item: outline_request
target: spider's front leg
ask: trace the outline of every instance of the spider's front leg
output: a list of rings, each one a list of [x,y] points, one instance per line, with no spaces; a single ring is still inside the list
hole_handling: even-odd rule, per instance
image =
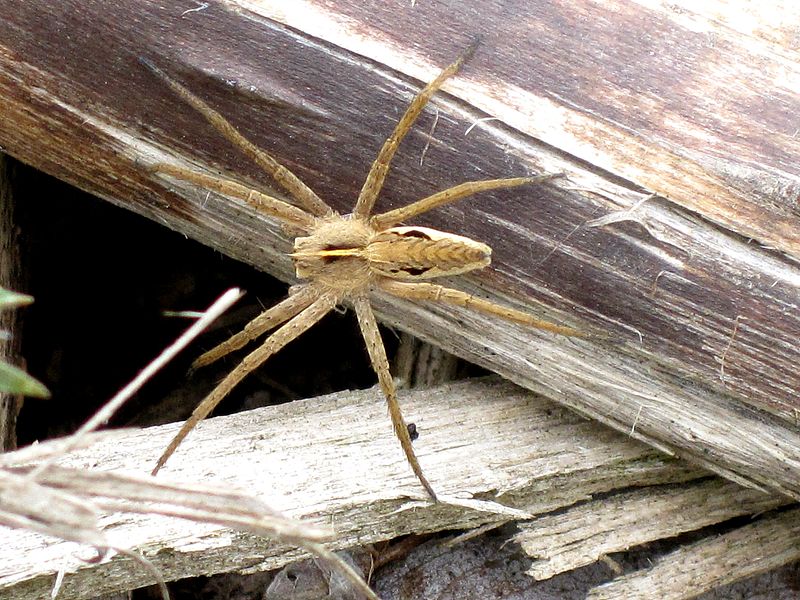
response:
[[[352,300],[362,334],[364,338],[373,368],[378,377],[379,383],[386,399],[394,430],[409,463],[418,479],[435,503],[438,499],[432,487],[423,473],[413,448],[411,438],[400,408],[385,349],[371,305],[366,295],[356,295]]]
[[[147,58],[139,57],[139,62],[168,85],[172,91],[201,114],[210,125],[241,150],[268,173],[308,212],[315,216],[323,217],[331,215],[333,211],[323,200],[300,179],[266,152],[247,139],[228,121],[224,117],[186,87],[174,80]]]
[[[230,179],[206,174],[166,163],[158,163],[149,167],[153,172],[179,180],[191,183],[206,190],[212,191],[222,195],[244,201],[262,213],[277,218],[282,222],[296,227],[305,232],[311,231],[316,225],[316,220],[314,216],[303,210],[279,199],[249,187]]]
[[[191,366],[192,370],[206,366],[227,355],[243,347],[251,341],[259,337],[271,329],[294,317],[309,306],[319,297],[319,290],[308,284],[300,286],[286,298],[278,304],[262,312],[247,324],[244,329],[195,359]]]
[[[314,325],[333,309],[339,301],[335,294],[325,293],[279,328],[256,349],[246,356],[238,366],[227,375],[197,407],[168,445],[167,449],[162,454],[152,472],[155,475],[196,425],[206,417],[236,385],[271,356]]]

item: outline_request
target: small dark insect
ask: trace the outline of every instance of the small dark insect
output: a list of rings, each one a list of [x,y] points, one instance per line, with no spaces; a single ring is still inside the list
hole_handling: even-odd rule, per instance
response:
[[[314,325],[340,303],[352,304],[373,366],[386,399],[393,427],[412,469],[432,499],[437,499],[419,464],[412,445],[412,431],[404,422],[383,344],[369,298],[371,290],[380,290],[400,297],[419,301],[442,302],[477,310],[505,319],[564,335],[581,336],[582,332],[537,319],[529,314],[483,300],[467,293],[427,282],[431,278],[454,275],[485,267],[490,263],[491,247],[468,238],[424,227],[399,226],[400,223],[432,209],[482,191],[537,183],[555,177],[551,175],[465,182],[402,207],[377,215],[371,214],[396,149],[434,93],[455,74],[474,50],[474,45],[417,94],[374,160],[351,215],[340,215],[319,198],[309,187],[264,151],[252,144],[216,111],[145,58],[141,62],[202,115],[217,130],[269,173],[295,200],[296,206],[231,180],[167,164],[154,164],[154,171],[248,203],[260,211],[304,233],[294,241],[293,258],[298,279],[305,280],[288,298],[255,318],[243,331],[196,359],[194,368],[209,364],[275,328],[274,332],[250,354],[201,402],[158,460],[153,475],[163,466],[189,432],[214,409],[236,384],[281,348]]]

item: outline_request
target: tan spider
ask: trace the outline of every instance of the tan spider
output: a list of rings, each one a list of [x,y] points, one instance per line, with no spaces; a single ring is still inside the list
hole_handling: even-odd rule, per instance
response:
[[[576,330],[542,321],[528,314],[474,297],[461,291],[425,282],[430,278],[459,274],[489,265],[491,248],[468,238],[423,227],[405,227],[398,224],[424,212],[481,191],[541,182],[552,175],[466,182],[394,210],[371,216],[373,206],[384,182],[390,162],[398,146],[437,89],[458,70],[473,51],[474,45],[415,96],[373,163],[351,215],[337,214],[296,176],[261,149],[252,144],[215,110],[147,60],[141,62],[168,84],[174,92],[203,115],[209,123],[271,175],[292,197],[298,207],[235,182],[166,164],[154,165],[155,171],[249,203],[258,210],[304,233],[295,239],[293,256],[297,277],[306,281],[295,287],[289,297],[255,318],[239,333],[195,360],[194,367],[207,365],[277,327],[260,346],[245,357],[197,407],[159,459],[153,474],[163,466],[189,432],[246,376],[276,352],[318,322],[337,305],[346,302],[352,304],[374,369],[386,400],[396,436],[413,471],[432,499],[437,498],[417,459],[398,401],[386,354],[369,298],[371,290],[379,290],[404,298],[448,303],[489,313],[508,320],[565,335],[583,335]]]

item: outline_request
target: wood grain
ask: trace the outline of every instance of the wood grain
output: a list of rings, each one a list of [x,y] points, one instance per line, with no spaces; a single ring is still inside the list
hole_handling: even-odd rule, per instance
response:
[[[14,207],[15,197],[12,179],[13,175],[6,158],[0,154],[0,286],[10,290],[23,289],[20,265],[20,256],[19,237],[14,216]],[[20,342],[21,344],[19,309],[8,309],[0,312],[0,360],[18,366],[25,363],[20,356]],[[8,393],[0,393],[0,451],[9,451],[17,448],[16,424],[22,405],[23,397]]]
[[[733,531],[683,547],[668,555],[651,568],[634,572],[593,590],[587,597],[592,600],[609,600],[622,597],[643,599],[656,597],[693,598],[720,585],[769,571],[778,565],[800,559],[800,549],[797,543],[799,510],[795,508],[782,513],[770,515],[756,524],[741,527]],[[754,547],[758,547],[757,553],[753,553]]]
[[[542,523],[546,541],[534,549],[541,556],[557,556],[560,546],[579,543],[587,553],[608,551],[609,523],[593,518],[577,535],[569,528],[559,532],[552,524],[566,508],[579,515],[590,498],[596,514],[624,516],[628,522],[651,518],[657,509],[661,518],[654,526],[622,529],[629,544],[641,544],[668,534],[695,530],[750,510],[763,510],[786,501],[757,492],[736,490],[731,484],[708,481],[704,473],[501,380],[488,378],[405,392],[405,407],[422,432],[414,447],[442,502],[430,504],[406,462],[387,422],[379,389],[340,393],[207,420],[196,429],[157,478],[161,482],[211,484],[245,492],[282,513],[335,531],[334,547],[343,548],[391,539],[404,534],[473,527],[547,514]],[[125,511],[125,505],[117,501],[115,512],[98,514],[104,536],[124,547],[140,550],[168,580],[227,571],[253,572],[275,568],[299,558],[302,553],[282,543],[213,525]],[[122,555],[87,565],[93,550],[25,531],[5,530],[0,548],[0,596],[21,600],[47,598],[58,570],[65,574],[59,598],[86,598],[152,583],[152,575]],[[106,431],[97,444],[58,461],[62,467],[91,471],[96,478],[104,471],[145,475],[178,426],[174,424],[139,430]],[[702,489],[709,511],[680,512],[689,497],[698,499]],[[759,547],[741,540],[737,561],[761,556]],[[537,530],[537,519],[528,526]]]
[[[515,539],[534,560],[527,573],[540,580],[596,562],[611,554],[624,551],[656,539],[662,540],[741,516],[765,512],[782,504],[778,498],[744,488],[718,478],[691,481],[675,486],[650,487],[617,494],[612,498],[598,499],[575,506],[557,514],[545,516],[530,522],[520,524],[520,532]],[[684,592],[696,591],[691,585],[673,587]],[[670,571],[675,565],[667,558],[665,571]],[[716,558],[732,556],[723,551]],[[725,580],[718,573],[715,578],[720,583]]]
[[[731,479],[800,498],[800,437],[796,422],[800,354],[798,184],[798,56],[791,43],[799,20],[754,7],[700,12],[687,4],[493,2],[391,6],[378,2],[212,2],[206,3],[121,1],[111,10],[100,1],[45,3],[7,1],[0,22],[0,146],[19,159],[290,281],[287,239],[277,227],[240,204],[157,179],[145,167],[155,161],[171,161],[213,171],[222,170],[270,189],[264,177],[136,62],[143,55],[192,88],[343,212],[350,208],[373,156],[415,89],[456,56],[477,33],[484,37],[479,52],[402,146],[379,207],[388,209],[464,180],[563,170],[569,179],[530,189],[491,194],[424,216],[418,223],[476,237],[494,247],[494,268],[453,284],[575,326],[606,331],[616,344],[558,339],[456,310],[383,301],[384,319],[663,450],[684,456]],[[605,226],[586,226],[591,220],[628,208]],[[641,203],[651,191],[662,196]]]

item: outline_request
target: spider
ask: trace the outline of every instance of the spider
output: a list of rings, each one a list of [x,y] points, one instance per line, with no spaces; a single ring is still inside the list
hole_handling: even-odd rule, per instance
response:
[[[154,172],[203,187],[228,197],[245,201],[259,211],[301,232],[294,242],[292,257],[300,284],[293,287],[288,297],[254,319],[240,332],[198,358],[192,368],[207,365],[274,329],[271,335],[236,366],[198,406],[171,441],[152,471],[155,475],[189,433],[245,377],[276,352],[306,331],[342,302],[353,306],[368,354],[388,406],[393,428],[412,470],[433,501],[438,500],[419,463],[400,408],[386,353],[369,298],[373,289],[416,301],[442,302],[481,311],[500,318],[568,336],[582,336],[581,331],[543,321],[527,313],[493,303],[461,291],[428,282],[432,278],[455,275],[488,266],[492,248],[473,239],[424,227],[398,225],[402,222],[440,206],[483,191],[543,182],[556,174],[465,182],[402,207],[372,216],[372,211],[396,149],[432,96],[448,78],[454,76],[474,51],[475,43],[415,96],[383,146],[371,167],[351,214],[339,215],[294,174],[248,140],[218,112],[147,59],[139,60],[178,96],[199,112],[213,127],[263,169],[294,199],[294,205],[231,180],[164,163],[151,166]]]

